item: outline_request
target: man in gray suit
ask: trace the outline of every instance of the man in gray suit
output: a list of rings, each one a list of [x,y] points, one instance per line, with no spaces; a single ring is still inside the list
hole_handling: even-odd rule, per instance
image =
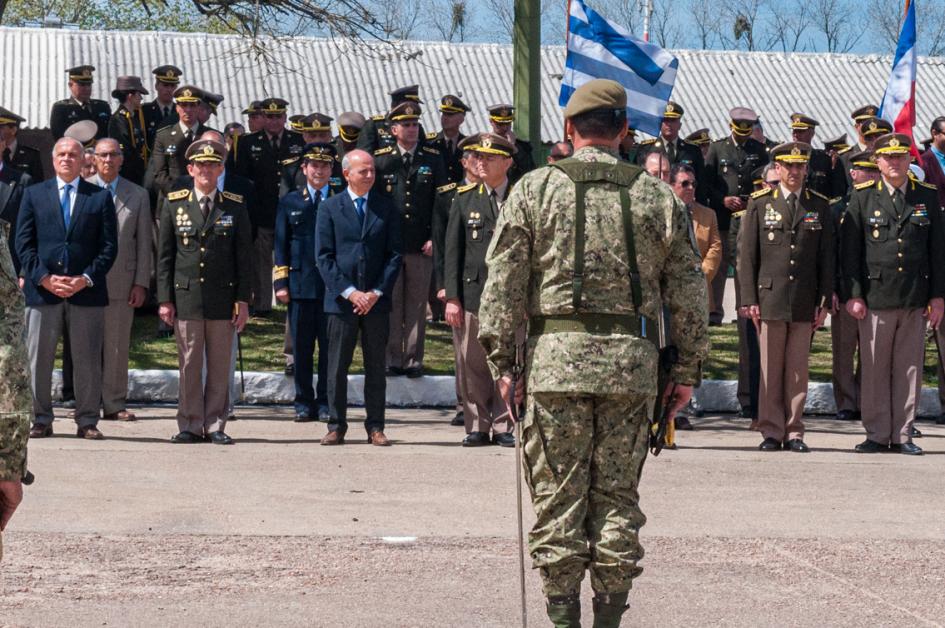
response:
[[[116,260],[107,275],[108,304],[104,313],[104,336],[102,390],[103,420],[135,420],[135,415],[126,409],[130,337],[135,308],[141,307],[146,299],[151,269],[151,248],[152,232],[149,197],[147,190],[118,175],[124,159],[119,143],[114,138],[103,138],[96,143],[94,152],[98,175],[87,180],[111,192],[116,214],[118,247]]]

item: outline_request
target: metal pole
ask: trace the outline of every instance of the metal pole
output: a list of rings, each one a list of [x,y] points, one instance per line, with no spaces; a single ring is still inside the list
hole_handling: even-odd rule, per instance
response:
[[[653,10],[653,4],[652,0],[643,0],[643,40],[649,43],[651,17]]]
[[[514,0],[513,53],[513,104],[516,109],[516,117],[513,128],[516,135],[531,142],[534,152],[541,144],[540,126],[541,120],[540,92],[541,85],[540,50],[541,36],[540,0]]]

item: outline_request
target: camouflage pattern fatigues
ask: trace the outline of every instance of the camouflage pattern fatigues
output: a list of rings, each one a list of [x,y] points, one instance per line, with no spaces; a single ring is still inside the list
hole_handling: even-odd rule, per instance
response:
[[[569,596],[579,591],[586,567],[590,569],[593,589],[602,593],[627,591],[641,570],[637,564],[643,553],[637,534],[646,519],[638,506],[637,484],[647,449],[647,417],[655,401],[657,352],[652,341],[629,335],[567,332],[529,337],[525,361],[528,398],[523,430],[524,466],[538,520],[529,537],[534,566],[541,569],[546,596]],[[574,314],[572,282],[574,273],[575,185],[562,171],[545,166],[523,176],[504,203],[487,258],[489,274],[480,305],[480,337],[495,377],[512,372],[515,357],[514,332],[525,317]],[[695,384],[699,378],[701,361],[708,353],[706,289],[699,256],[690,239],[688,217],[684,206],[664,183],[645,175],[635,178],[629,192],[643,300],[639,314],[655,320],[663,304],[668,307],[681,358],[674,371],[678,384]],[[623,234],[618,185],[604,182],[592,184],[586,192],[585,265],[580,313],[634,314],[625,245],[618,234]],[[594,146],[577,150],[574,159],[609,164],[618,162],[617,154]]]

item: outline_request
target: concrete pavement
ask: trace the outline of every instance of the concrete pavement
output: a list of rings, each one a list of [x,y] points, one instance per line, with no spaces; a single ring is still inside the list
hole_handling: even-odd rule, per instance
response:
[[[30,442],[31,469],[38,477],[4,537],[5,558],[0,569],[0,626],[519,626],[513,449],[460,449],[462,429],[448,426],[448,410],[391,410],[387,432],[396,444],[385,450],[363,442],[360,423],[352,423],[347,446],[318,447],[324,424],[293,424],[289,408],[240,408],[228,431],[237,441],[236,446],[172,445],[167,440],[176,430],[171,407],[136,408],[141,420],[134,423],[101,423],[106,441],[88,443],[72,436],[71,422],[56,420],[56,437]],[[647,553],[624,626],[856,626],[943,625],[945,576],[944,427],[923,423],[925,456],[857,455],[850,450],[863,438],[858,424],[811,419],[807,438],[812,454],[758,452],[759,436],[738,419],[713,417],[694,421],[697,431],[679,433],[680,449],[647,460],[640,496],[649,520],[642,533]],[[546,626],[537,574],[527,571],[530,626]],[[590,626],[589,586],[585,587],[585,620]],[[526,503],[526,526],[533,519]]]

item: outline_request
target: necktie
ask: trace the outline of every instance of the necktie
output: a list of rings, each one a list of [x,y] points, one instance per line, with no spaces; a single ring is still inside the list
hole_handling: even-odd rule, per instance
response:
[[[492,215],[493,219],[497,218],[498,212],[497,194],[495,190],[490,191],[490,203],[492,210]]]
[[[200,200],[201,210],[204,218],[206,219],[210,212],[210,196],[205,196]]]
[[[667,142],[666,144],[667,154],[671,163],[675,163],[676,147],[674,142]]]
[[[67,184],[63,187],[63,191],[61,199],[61,206],[64,225],[68,232],[71,216],[71,211],[70,194],[73,187],[71,184]]]
[[[11,152],[9,148],[5,148],[2,155],[2,161],[8,163],[9,163],[11,156]]]
[[[165,118],[169,116],[170,114],[170,108],[166,106],[162,108],[163,114],[163,118]]]
[[[893,198],[894,205],[897,216],[897,218],[901,216],[904,210],[904,196],[901,190],[897,189],[894,193]]]
[[[316,190],[313,199],[313,203],[317,209],[317,207],[321,200],[321,192],[320,190]]]
[[[365,214],[364,208],[365,200],[362,196],[355,199],[355,205],[356,211],[362,224],[364,220]]]
[[[403,157],[404,170],[409,172],[411,166],[412,158],[411,153],[405,153]]]
[[[791,215],[791,221],[793,222],[796,216],[797,207],[796,204],[797,198],[794,193],[790,193],[787,198],[787,202],[790,209]]]
[[[193,131],[189,128],[185,134],[185,139],[188,144],[192,142],[193,140]]]

